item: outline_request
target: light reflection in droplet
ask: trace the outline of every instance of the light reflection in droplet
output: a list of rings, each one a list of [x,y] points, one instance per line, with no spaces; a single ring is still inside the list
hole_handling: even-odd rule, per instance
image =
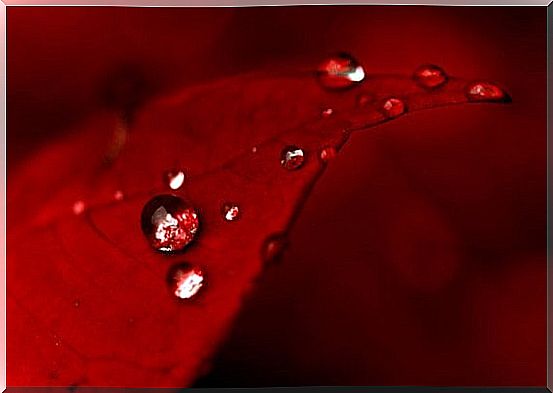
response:
[[[85,201],[79,200],[74,203],[72,207],[72,210],[75,215],[79,215],[83,213],[85,210],[86,206],[84,202]]]
[[[122,201],[124,199],[124,195],[122,191],[121,190],[117,190],[116,192],[115,190],[114,196],[113,196],[116,201]]]
[[[223,206],[223,215],[225,220],[228,221],[235,221],[239,219],[241,214],[239,206],[236,204],[230,203],[228,203]]]
[[[365,78],[365,72],[363,68],[354,57],[346,53],[341,53],[324,61],[319,67],[317,73],[320,83],[324,88],[331,89],[343,89],[351,87],[358,83],[362,82]]]
[[[327,162],[335,158],[337,154],[337,153],[336,149],[332,146],[328,146],[323,148],[322,148],[320,152],[320,158],[323,162]]]
[[[288,170],[294,170],[299,169],[303,165],[305,160],[305,156],[303,150],[296,146],[291,145],[284,148],[281,153],[281,166]]]
[[[168,281],[173,295],[180,299],[189,299],[197,295],[204,284],[204,273],[200,268],[187,263],[182,263],[171,268],[168,275]]]
[[[170,189],[175,190],[177,190],[182,187],[183,184],[185,180],[185,173],[181,170],[170,170],[165,172],[164,176],[166,182]]]

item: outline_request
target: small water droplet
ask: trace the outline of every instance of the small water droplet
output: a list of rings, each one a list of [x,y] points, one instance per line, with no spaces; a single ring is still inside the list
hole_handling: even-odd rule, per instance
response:
[[[333,113],[333,109],[331,108],[326,108],[328,109],[324,109],[321,113],[321,115],[323,118],[327,118],[330,117]]]
[[[116,201],[122,201],[124,199],[124,195],[122,191],[121,190],[117,190],[116,192],[115,190],[114,196],[113,196]]]
[[[226,221],[235,221],[239,219],[241,214],[240,209],[238,205],[233,203],[228,203],[224,205],[222,210],[223,216]]]
[[[330,89],[343,89],[351,87],[363,81],[365,77],[365,73],[363,68],[354,57],[346,53],[341,53],[328,59],[321,63],[317,71],[320,84],[324,87]]]
[[[168,252],[181,250],[191,242],[193,241],[199,228],[199,221],[197,213],[193,207],[182,199],[173,195],[160,195],[153,198],[145,204],[141,216],[141,224],[142,230],[153,248],[160,251]]]
[[[73,212],[75,215],[79,215],[83,213],[84,212],[86,207],[84,202],[81,200],[79,200],[74,203],[72,207]]]
[[[405,105],[404,101],[398,98],[391,97],[384,101],[382,108],[386,116],[391,118],[399,116],[405,113],[406,109],[406,105]]]
[[[257,147],[253,146],[255,147],[252,147],[252,153],[256,153],[257,151]]]
[[[483,82],[477,82],[470,84],[467,88],[467,97],[472,101],[485,101],[506,102],[510,102],[511,98],[505,91],[496,85],[491,83]]]
[[[336,149],[332,146],[328,146],[321,149],[320,156],[320,157],[323,162],[327,162],[335,158],[337,154],[337,153]]]
[[[169,170],[164,173],[164,177],[165,181],[169,188],[173,190],[177,190],[183,185],[185,178],[185,173],[181,170],[176,169],[172,169],[170,170]]]
[[[290,170],[294,170],[299,169],[303,165],[305,160],[305,156],[303,150],[296,146],[291,145],[284,148],[281,153],[281,164],[285,169]]]
[[[78,299],[76,299],[73,304],[74,306],[74,307],[78,308],[80,305],[80,300]]]
[[[182,263],[172,267],[169,271],[168,276],[168,281],[170,288],[172,294],[180,299],[189,299],[197,295],[200,290],[204,285],[204,273],[200,268],[187,263]]]
[[[264,262],[267,263],[273,262],[277,260],[281,257],[284,250],[288,244],[287,238],[283,233],[280,233],[269,236],[265,241],[262,246],[261,251],[261,257]]]
[[[423,65],[416,69],[413,75],[414,80],[421,86],[428,89],[432,89],[437,88],[441,86],[446,83],[448,78],[446,73],[441,67],[434,65],[427,64],[429,65]]]

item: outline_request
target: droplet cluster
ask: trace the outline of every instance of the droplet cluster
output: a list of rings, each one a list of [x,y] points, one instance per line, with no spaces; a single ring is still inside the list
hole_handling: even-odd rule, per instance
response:
[[[195,240],[201,227],[200,216],[194,205],[180,196],[187,177],[183,169],[173,168],[163,172],[164,185],[174,193],[155,196],[144,205],[141,216],[141,228],[151,247],[166,254],[171,254],[183,251]],[[323,61],[316,70],[316,77],[319,84],[323,89],[333,91],[343,91],[360,84],[366,79],[365,69],[354,57],[346,53],[340,53]],[[178,299],[184,300],[196,297],[206,285],[204,269],[187,262],[180,262],[169,269],[167,279],[171,293]],[[359,110],[369,107],[377,111],[386,118],[395,118],[408,112],[408,101],[406,97],[390,96],[383,98],[364,92],[357,96],[355,104]],[[412,76],[413,83],[420,88],[431,92],[447,88],[449,77],[441,67],[429,63],[416,68]],[[465,95],[469,101],[507,101],[511,98],[504,90],[493,84],[485,82],[475,82],[466,86]],[[306,164],[306,152],[302,147],[295,145],[286,145],[281,150],[279,160],[280,166],[288,171],[296,171]],[[266,261],[273,260],[281,254],[286,242],[284,234],[278,234],[268,237],[261,249],[261,258]],[[233,202],[225,202],[219,207],[223,221],[232,222],[239,221],[243,213],[240,204]],[[323,165],[336,157],[338,149],[334,146],[326,145],[318,149],[318,158]],[[335,116],[333,107],[321,107],[319,116],[324,119]],[[83,201],[77,201],[73,206],[73,213],[80,214],[86,209]],[[122,191],[116,191],[114,199],[120,201],[124,197]],[[254,155],[258,153],[258,146],[248,147]]]

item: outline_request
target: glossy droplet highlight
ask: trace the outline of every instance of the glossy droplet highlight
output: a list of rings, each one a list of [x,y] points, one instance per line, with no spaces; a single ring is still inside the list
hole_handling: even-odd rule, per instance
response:
[[[485,101],[506,102],[510,102],[511,98],[505,91],[496,85],[491,83],[483,82],[476,82],[471,84],[467,88],[467,96],[469,100],[474,101]]]
[[[383,102],[382,109],[386,116],[391,118],[399,116],[406,112],[406,106],[403,100],[396,98],[389,98]]]
[[[119,190],[115,191],[114,196],[113,194],[114,200],[118,201],[122,201],[124,199],[124,195],[122,191]]]
[[[74,203],[72,207],[72,210],[75,215],[79,215],[83,213],[85,210],[86,206],[84,202],[80,200]]]
[[[323,162],[327,162],[335,158],[337,154],[337,152],[335,148],[331,146],[327,146],[327,147],[322,148],[320,152],[320,158]]]
[[[238,205],[233,203],[229,203],[224,205],[223,206],[222,211],[224,219],[227,221],[235,221],[239,219],[241,214],[240,209]]]
[[[185,178],[185,174],[182,170],[178,170],[174,169],[173,170],[169,170],[164,173],[164,178],[166,183],[170,189],[174,190],[178,190],[184,183]]]
[[[365,72],[363,68],[354,57],[346,53],[341,53],[322,62],[318,68],[317,75],[320,83],[324,88],[333,89],[343,89],[351,87],[361,82],[365,79]]]
[[[173,195],[161,195],[153,198],[145,204],[141,217],[141,224],[142,230],[153,248],[160,251],[168,252],[181,250],[193,241],[199,228],[199,221],[198,216],[194,208],[182,199]]]
[[[291,145],[293,146],[288,146],[283,149],[281,155],[281,164],[285,169],[290,170],[295,170],[300,168],[304,164],[305,158],[304,152],[301,148]]]
[[[443,85],[447,82],[448,77],[444,70],[440,67],[435,65],[423,65],[415,70],[413,77],[416,82],[422,87],[428,89],[432,89],[437,88]]]
[[[172,267],[169,271],[167,279],[169,284],[171,293],[179,299],[190,299],[197,295],[200,290],[204,285],[204,273],[200,268],[187,263],[182,263]]]
[[[330,117],[333,113],[333,109],[331,108],[326,108],[328,109],[324,109],[321,113],[321,117],[326,118]]]

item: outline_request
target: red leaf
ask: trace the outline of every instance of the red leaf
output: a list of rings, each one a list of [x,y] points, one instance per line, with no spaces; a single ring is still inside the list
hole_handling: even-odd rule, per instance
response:
[[[65,385],[163,387],[189,385],[205,369],[210,356],[225,335],[245,295],[264,265],[262,256],[276,251],[266,250],[267,240],[286,232],[326,162],[320,159],[321,148],[330,147],[339,150],[353,130],[362,130],[412,111],[469,101],[470,84],[454,77],[437,89],[426,90],[410,77],[372,76],[348,91],[324,91],[310,72],[292,75],[244,75],[185,90],[181,94],[157,100],[143,110],[129,129],[111,114],[97,116],[64,140],[52,144],[9,176],[8,255],[8,385]],[[164,171],[176,167],[186,168],[185,186],[176,192],[199,210],[201,226],[196,242],[181,253],[169,255],[153,252],[140,230],[140,215],[145,202],[155,195],[169,191],[162,181]],[[185,261],[204,268],[207,284],[199,297],[183,304],[169,294],[165,278],[171,266]],[[305,164],[293,172],[280,165],[282,149],[292,144],[305,151]],[[221,215],[221,205],[230,201],[239,203],[241,219],[228,223]],[[508,97],[502,90],[494,90],[489,101],[506,101]]]

